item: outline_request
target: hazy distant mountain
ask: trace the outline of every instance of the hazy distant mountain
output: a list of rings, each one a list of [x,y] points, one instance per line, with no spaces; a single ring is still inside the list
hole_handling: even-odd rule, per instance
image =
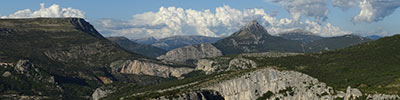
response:
[[[146,38],[142,38],[133,40],[134,42],[142,44],[150,44],[150,45],[158,41],[157,40],[157,39],[153,37],[148,37]]]
[[[234,54],[250,52],[264,52],[271,51],[290,52],[302,52],[301,42],[300,41],[285,39],[284,38],[270,35],[264,27],[257,22],[256,21],[252,21],[230,36],[226,38],[220,40],[213,44],[215,46],[219,49],[225,54]]]
[[[125,37],[108,37],[107,39],[113,42],[118,44],[119,45],[123,48],[127,50],[135,53],[142,54],[142,55],[154,58],[159,56],[167,52],[166,51],[166,50],[161,49],[150,45],[144,44],[139,44],[132,41]]]
[[[316,52],[328,50],[340,49],[343,48],[358,44],[370,41],[373,41],[370,39],[355,35],[345,35],[343,36],[331,37],[318,40],[312,41],[314,42],[306,43],[305,45],[306,49],[304,50],[307,52]]]
[[[297,29],[293,30],[284,32],[278,34],[278,36],[283,38],[293,40],[297,40],[303,42],[311,42],[316,40],[323,39],[323,37],[317,35],[311,32],[299,29]]]
[[[196,36],[171,36],[173,37],[169,37],[158,39],[156,39],[152,37],[148,38],[143,38],[134,40],[135,42],[143,44],[151,44],[151,45],[156,47],[161,48],[168,51],[173,49],[189,45],[196,44],[209,43],[213,43],[222,38],[216,37]]]
[[[368,39],[376,40],[382,38],[382,36],[376,35],[369,35],[371,36],[367,36],[364,38],[370,38]]]

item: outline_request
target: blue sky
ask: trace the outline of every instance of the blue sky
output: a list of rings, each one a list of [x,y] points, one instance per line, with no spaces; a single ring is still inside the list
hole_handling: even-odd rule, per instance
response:
[[[290,18],[292,17],[289,11],[284,8],[285,2],[272,2],[275,0],[198,0],[3,0],[0,4],[0,16],[6,16],[14,13],[17,11],[25,9],[29,9],[33,11],[41,9],[39,3],[44,3],[46,8],[57,3],[61,8],[66,8],[70,7],[85,12],[84,17],[90,21],[100,21],[105,18],[109,18],[117,20],[130,21],[134,15],[149,12],[157,13],[160,9],[161,6],[166,8],[170,7],[183,8],[184,10],[191,9],[199,11],[203,11],[209,9],[214,14],[217,7],[228,6],[234,9],[240,10],[257,8],[260,9],[264,9],[265,13],[270,14],[277,12],[277,16],[272,16],[278,19],[285,18]],[[360,11],[360,7],[355,7],[345,10],[338,7],[332,7],[332,0],[322,0],[327,2],[329,13],[325,16],[329,17],[324,21],[315,21],[323,26],[328,23],[341,29],[341,30],[364,35],[376,34],[381,35],[389,35],[400,32],[400,28],[396,28],[400,25],[400,11],[395,9],[397,9],[398,5],[394,5],[394,12],[388,15],[382,15],[384,20],[378,21],[368,21],[352,22],[353,17],[357,15]],[[300,21],[310,20],[313,21],[313,17],[302,16]],[[397,1],[389,0],[387,1],[396,2],[393,4],[398,4]],[[106,32],[108,29],[99,29]],[[119,36],[123,34],[115,34]],[[303,0],[296,0],[301,1]]]

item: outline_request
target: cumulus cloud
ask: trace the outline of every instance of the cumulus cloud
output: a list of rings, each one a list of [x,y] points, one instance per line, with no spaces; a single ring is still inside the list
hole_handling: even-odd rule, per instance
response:
[[[210,36],[214,37],[219,36],[227,36],[238,30],[252,20],[257,20],[266,27],[270,34],[274,34],[291,29],[305,29],[317,33],[322,36],[333,36],[337,35],[348,34],[348,32],[342,31],[337,27],[333,26],[329,23],[325,25],[321,25],[315,21],[298,22],[295,20],[287,18],[278,19],[268,14],[262,9],[257,8],[240,10],[232,8],[226,5],[215,8],[215,13],[212,13],[211,10],[202,10],[202,11],[190,9],[186,9],[174,7],[162,7],[156,12],[147,12],[140,14],[133,15],[132,19],[128,21],[122,21],[110,19],[105,19],[95,22],[94,25],[104,34],[111,36],[125,36],[132,39],[152,36],[153,37],[160,38],[178,35],[195,35]]]
[[[357,15],[352,18],[353,22],[375,22],[383,20],[386,17],[392,14],[396,9],[400,7],[400,0],[359,0],[359,5],[360,11]]]
[[[77,17],[82,18],[86,17],[83,15],[85,14],[83,11],[69,7],[70,8],[61,8],[59,5],[55,4],[52,5],[47,8],[46,9],[44,3],[42,3],[40,4],[41,8],[39,10],[35,11],[31,11],[30,9],[26,9],[17,11],[14,13],[7,16],[1,16],[1,18],[27,18],[44,17]]]
[[[317,21],[326,19],[328,14],[327,2],[324,0],[265,0],[272,2],[277,3],[283,6],[290,14],[294,20],[294,21],[298,21],[300,20],[302,16],[310,17],[314,17]]]
[[[347,9],[356,7],[358,3],[357,0],[332,0],[332,4],[335,8],[336,7],[342,8],[342,10],[347,10]]]

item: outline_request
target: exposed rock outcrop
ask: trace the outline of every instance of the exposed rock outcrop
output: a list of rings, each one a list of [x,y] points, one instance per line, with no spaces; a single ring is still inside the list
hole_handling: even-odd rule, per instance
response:
[[[185,93],[172,95],[162,96],[158,98],[152,98],[155,100],[165,100],[169,99],[176,100],[181,100],[197,98],[193,100],[209,100],[206,95],[201,95],[199,96],[198,92],[210,91],[214,91],[212,97],[220,97],[219,100],[254,100],[260,98],[270,100],[331,100],[338,99],[349,100],[353,100],[363,96],[361,92],[355,88],[348,87],[346,91],[341,91],[335,90],[331,87],[322,82],[319,82],[318,79],[312,77],[302,73],[294,71],[282,71],[276,70],[272,68],[266,68],[264,69],[259,69],[255,71],[242,73],[238,76],[234,76],[229,78],[224,76],[216,76],[221,78],[220,79],[214,80],[209,80],[212,82],[206,82],[207,85],[201,85],[200,90],[197,90],[197,92],[189,91]],[[177,90],[181,88],[174,88]],[[161,91],[164,92],[169,92],[167,91]]]
[[[191,45],[179,48],[174,49],[168,52],[164,55],[157,57],[157,59],[169,61],[173,62],[177,62],[184,63],[188,60],[196,60],[201,58],[205,58],[212,57],[222,56],[222,52],[212,45],[207,43],[205,44],[195,45]]]
[[[155,63],[149,61],[133,60],[126,60],[128,61],[124,61],[121,63],[120,61],[114,62],[111,64],[111,68],[115,68],[113,70],[121,73],[128,74],[147,75],[153,76],[157,76],[166,78],[173,77],[180,77],[184,74],[190,73],[190,72],[194,70],[191,68],[181,67],[177,68],[161,64]]]
[[[326,86],[326,84],[318,81],[318,79],[308,76],[308,75],[293,71],[280,71],[270,68],[265,69],[261,69],[253,72],[247,73],[239,77],[227,80],[205,88],[205,89],[210,90],[218,91],[226,100],[254,100],[260,97],[265,93],[272,92],[272,96],[271,94],[270,97],[265,97],[273,100],[277,99],[284,100],[317,100],[324,99],[331,100],[337,98],[354,98],[362,96],[361,92],[357,89],[349,88],[347,89],[346,93],[339,91],[335,91],[332,87]]]
[[[257,64],[253,61],[248,59],[240,58],[236,58],[234,59],[229,62],[229,66],[227,70],[232,70],[241,69],[245,69],[256,68],[257,66]]]
[[[173,98],[173,100],[222,100],[224,99],[218,92],[214,91],[207,90],[203,90],[203,91],[190,92],[188,93],[180,94],[176,96],[172,97],[164,96],[158,98],[154,98],[150,100],[171,100],[169,99]]]
[[[399,100],[400,98],[398,95],[394,95],[380,94],[371,94],[373,95],[369,94],[367,97],[368,100],[372,100],[370,99],[375,100]]]
[[[114,91],[110,89],[106,89],[102,87],[97,88],[94,92],[93,91],[92,98],[94,100],[98,100],[102,98],[107,96],[109,94],[113,92],[114,92]]]
[[[211,74],[211,73],[224,71],[235,70],[243,69],[256,68],[257,66],[257,65],[254,61],[247,59],[239,57],[240,58],[232,58],[234,59],[226,58],[221,58],[217,60],[206,59],[202,59],[197,62],[196,70],[200,70],[206,72],[206,74]],[[230,63],[225,63],[228,62]]]

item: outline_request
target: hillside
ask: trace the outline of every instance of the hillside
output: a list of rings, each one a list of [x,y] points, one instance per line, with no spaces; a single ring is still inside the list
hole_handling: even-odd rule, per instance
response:
[[[383,38],[376,41],[353,46],[347,48],[319,53],[300,55],[273,53],[258,54],[254,53],[250,54],[233,55],[214,58],[214,61],[218,60],[221,61],[228,60],[228,62],[219,62],[215,63],[211,62],[211,66],[220,66],[217,64],[224,64],[231,63],[234,59],[241,58],[251,60],[256,62],[258,68],[235,69],[227,67],[228,70],[216,73],[205,74],[204,71],[209,69],[204,69],[191,77],[180,80],[173,81],[145,87],[138,87],[134,90],[130,87],[122,86],[115,89],[116,91],[104,99],[108,100],[119,99],[161,99],[204,98],[220,98],[237,100],[250,99],[300,99],[304,100],[317,99],[388,99],[390,98],[394,100],[399,99],[400,69],[400,51],[399,53],[400,35],[395,36]]]
[[[143,44],[139,44],[132,41],[125,37],[107,37],[107,39],[115,43],[116,43],[123,48],[131,52],[143,55],[149,57],[155,58],[161,55],[166,53],[166,50],[161,49],[150,45]]]
[[[344,36],[340,36],[325,38],[317,40],[315,40],[312,42],[306,43],[305,46],[306,47],[305,50],[307,52],[317,52],[329,50],[341,49],[347,47],[354,45],[360,44],[366,42],[373,41],[370,39],[359,36],[353,35],[342,35]]]
[[[322,81],[336,88],[346,88],[347,86],[356,87],[367,93],[374,93],[376,92],[381,93],[396,94],[400,95],[399,89],[400,79],[400,51],[399,53],[400,45],[400,35],[396,35],[391,37],[387,37],[374,41],[338,50],[329,51],[327,52],[310,54],[290,57],[277,58],[253,59],[262,64],[262,66],[270,66],[272,65],[279,66],[286,69],[292,70],[296,70],[317,78]]]
[[[88,95],[92,93],[96,87],[117,80],[110,73],[108,66],[113,62],[117,60],[125,60],[142,58],[141,55],[130,53],[110,42],[101,35],[87,22],[83,19],[79,18],[34,18],[32,19],[0,19],[0,63],[11,63],[5,67],[1,67],[1,73],[8,73],[5,77],[1,77],[0,84],[1,94],[0,98],[17,99],[21,96],[27,96],[52,99],[89,99]],[[49,78],[49,81],[45,81],[45,79]],[[17,98],[12,97],[8,98],[13,95]]]

